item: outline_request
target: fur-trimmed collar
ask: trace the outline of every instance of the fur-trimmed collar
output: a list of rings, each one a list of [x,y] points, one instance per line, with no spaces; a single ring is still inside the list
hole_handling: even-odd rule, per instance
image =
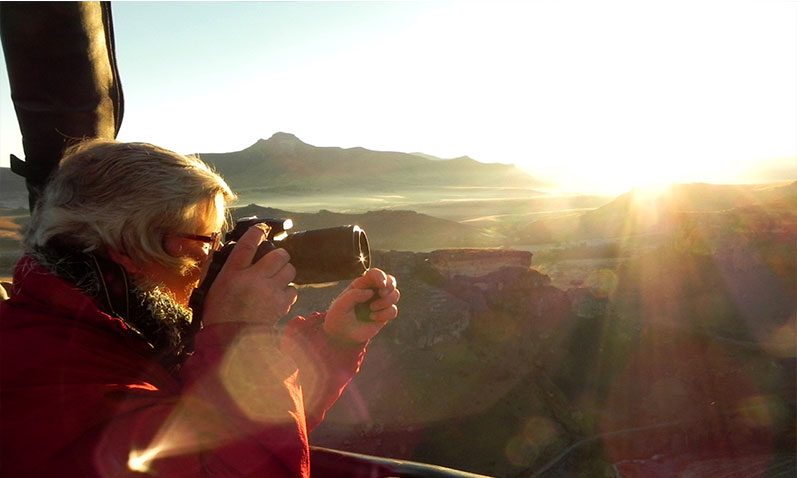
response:
[[[175,372],[191,353],[190,336],[191,313],[172,299],[161,287],[155,285],[143,287],[134,283],[120,265],[98,254],[81,252],[78,248],[70,247],[55,241],[51,241],[44,247],[39,247],[29,253],[37,262],[57,276],[73,284],[83,293],[95,300],[103,312],[120,319],[135,333],[144,339],[152,348],[158,361],[170,371]]]

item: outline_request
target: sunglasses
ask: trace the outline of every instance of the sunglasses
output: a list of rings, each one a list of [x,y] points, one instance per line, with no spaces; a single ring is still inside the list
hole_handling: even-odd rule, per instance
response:
[[[208,244],[210,250],[216,252],[220,250],[223,245],[222,240],[222,232],[214,232],[208,236],[204,235],[186,234],[177,233],[171,234],[172,236],[192,240],[203,242]]]

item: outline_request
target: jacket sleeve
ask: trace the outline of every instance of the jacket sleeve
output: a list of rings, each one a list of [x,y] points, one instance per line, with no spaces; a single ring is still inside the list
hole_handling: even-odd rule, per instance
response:
[[[358,373],[365,354],[366,344],[342,344],[330,338],[322,329],[325,314],[316,313],[307,318],[297,316],[287,326],[283,336],[283,349],[294,361],[298,365],[299,373],[298,377],[303,393],[308,430],[312,430],[322,421],[327,410],[334,404],[353,377]]]
[[[181,393],[169,396],[162,391],[138,385],[115,386],[110,397],[118,403],[115,414],[107,424],[96,451],[99,476],[137,476],[142,472],[163,477],[309,477],[309,453],[303,399],[295,365],[280,349],[279,338],[272,328],[226,323],[206,327],[197,335],[194,355],[185,363],[181,372],[183,383]]]
[[[126,466],[128,470],[145,470],[163,477],[191,476],[214,477],[309,477],[308,431],[318,424],[359,369],[365,352],[365,344],[340,344],[329,338],[322,328],[324,314],[315,314],[309,318],[295,317],[280,337],[273,328],[230,323],[206,327],[197,336],[195,353],[182,368],[183,390],[178,399],[138,404],[128,398],[127,406],[135,407],[127,420],[124,415],[113,423],[112,429],[130,450]],[[105,443],[116,448],[112,434],[106,434]],[[114,455],[100,452],[101,457]]]

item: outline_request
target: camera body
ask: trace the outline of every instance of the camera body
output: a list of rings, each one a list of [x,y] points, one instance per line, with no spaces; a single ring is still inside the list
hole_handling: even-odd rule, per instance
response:
[[[289,254],[296,273],[293,283],[297,285],[318,284],[353,279],[360,276],[370,268],[370,249],[365,231],[357,225],[350,225],[288,233],[292,225],[291,219],[258,218],[254,216],[239,219],[233,230],[226,234],[222,249],[214,253],[207,275],[200,285],[192,294],[189,304],[196,317],[201,315],[202,304],[206,294],[240,237],[252,226],[261,223],[267,224],[270,228],[267,238],[261,243],[256,252],[253,263],[272,250],[283,247]]]

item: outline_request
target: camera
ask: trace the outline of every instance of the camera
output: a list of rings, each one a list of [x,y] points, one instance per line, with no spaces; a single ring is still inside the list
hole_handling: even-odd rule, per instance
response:
[[[267,224],[270,228],[267,238],[258,247],[252,263],[256,262],[263,256],[274,249],[283,248],[290,254],[290,262],[297,272],[293,283],[297,285],[319,284],[357,278],[370,268],[370,249],[365,231],[357,225],[348,225],[289,233],[293,225],[291,219],[259,218],[254,216],[239,219],[233,229],[225,235],[224,246],[214,254],[206,276],[198,288],[192,293],[189,304],[195,317],[201,316],[202,305],[206,294],[236,243],[251,226],[261,223]]]

